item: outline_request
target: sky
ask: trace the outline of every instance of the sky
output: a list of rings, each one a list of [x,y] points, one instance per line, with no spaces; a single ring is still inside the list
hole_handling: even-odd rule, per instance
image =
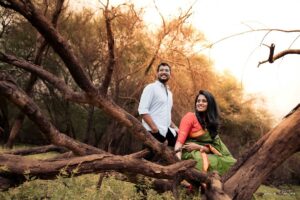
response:
[[[269,49],[264,45],[276,44],[275,53],[289,48],[300,49],[300,38],[299,16],[300,0],[287,0],[283,1],[275,0],[155,0],[156,4],[160,11],[166,19],[177,16],[180,10],[186,10],[193,4],[192,14],[188,22],[204,34],[207,40],[213,43],[223,38],[239,33],[255,29],[263,29],[268,28],[290,30],[299,30],[297,33],[272,32],[268,34],[265,32],[253,32],[230,38],[217,43],[211,49],[207,50],[199,49],[199,53],[207,55],[213,63],[215,68],[221,72],[225,70],[231,72],[244,87],[246,94],[260,96],[265,98],[266,108],[278,119],[282,118],[300,102],[300,55],[288,55],[272,64],[264,64],[257,67],[259,61],[267,59],[269,54]],[[160,24],[161,20],[159,15],[155,8],[153,0],[133,0],[137,7],[145,7],[144,19],[151,26],[156,26]],[[99,1],[85,0],[70,0],[74,2],[83,2],[93,7],[99,5]],[[110,0],[111,3],[117,3],[124,2],[124,0]]]

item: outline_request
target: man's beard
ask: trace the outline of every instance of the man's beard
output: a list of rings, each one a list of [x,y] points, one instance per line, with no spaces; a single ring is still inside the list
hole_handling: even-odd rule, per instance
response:
[[[158,79],[161,83],[166,83],[169,79],[170,78],[165,79],[161,79],[159,76]]]

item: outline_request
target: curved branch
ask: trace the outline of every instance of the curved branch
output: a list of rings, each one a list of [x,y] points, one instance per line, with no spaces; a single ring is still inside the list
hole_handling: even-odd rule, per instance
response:
[[[274,62],[274,61],[279,59],[289,54],[300,54],[300,49],[287,49],[289,50],[285,50],[280,52],[272,57],[272,62],[270,62],[270,59],[269,59],[259,62],[258,67],[262,64],[269,62],[270,63]]]
[[[276,32],[274,31],[278,32],[291,33],[300,32],[300,30],[296,29],[292,30],[276,29],[269,29],[266,28],[262,29],[253,29],[246,31],[230,35],[220,39],[207,45],[207,46],[199,50],[198,52],[202,51],[206,49],[211,48],[215,45],[221,42],[234,37],[242,35],[249,33],[256,32],[262,32],[267,31],[268,33],[266,34],[269,34],[271,32]]]

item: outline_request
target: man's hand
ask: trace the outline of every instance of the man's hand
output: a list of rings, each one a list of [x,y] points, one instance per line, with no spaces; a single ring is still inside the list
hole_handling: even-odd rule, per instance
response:
[[[178,134],[179,129],[178,128],[172,120],[171,123],[170,127],[173,128]]]
[[[155,134],[159,132],[159,130],[156,125],[153,129],[151,126],[151,133]]]
[[[158,127],[157,127],[152,118],[149,114],[143,114],[141,115],[143,120],[148,124],[151,129],[151,132],[154,134],[158,133],[159,131]]]

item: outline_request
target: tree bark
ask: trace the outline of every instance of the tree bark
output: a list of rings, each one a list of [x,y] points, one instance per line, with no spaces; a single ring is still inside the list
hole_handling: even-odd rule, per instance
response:
[[[9,132],[9,128],[8,111],[8,104],[5,98],[0,93],[0,142],[5,142],[9,136],[8,134]]]
[[[237,200],[241,199],[246,200],[251,199],[253,194],[270,173],[283,163],[284,161],[295,153],[300,150],[300,110],[298,105],[293,112],[278,125],[263,137],[246,153],[241,158],[225,178],[224,187],[226,192],[231,195],[232,198]]]
[[[92,135],[91,135],[93,131],[94,121],[94,106],[90,105],[88,108],[88,112],[87,125],[84,141],[84,143],[86,143],[90,145],[95,145],[95,138],[96,137],[92,138]]]
[[[3,177],[14,177],[14,179],[25,180],[24,175],[37,177],[43,179],[53,179],[57,178],[57,175],[69,176],[73,175],[77,176],[82,174],[102,172],[108,170],[113,170],[121,172],[131,172],[145,175],[151,177],[170,179],[178,174],[181,174],[185,171],[194,166],[196,162],[191,160],[182,161],[168,166],[163,166],[149,162],[149,161],[137,159],[130,156],[103,155],[91,155],[79,157],[75,157],[67,159],[54,161],[37,160],[26,158],[20,156],[8,154],[0,154],[0,169],[1,167],[0,176]],[[0,178],[0,186],[2,186]]]

